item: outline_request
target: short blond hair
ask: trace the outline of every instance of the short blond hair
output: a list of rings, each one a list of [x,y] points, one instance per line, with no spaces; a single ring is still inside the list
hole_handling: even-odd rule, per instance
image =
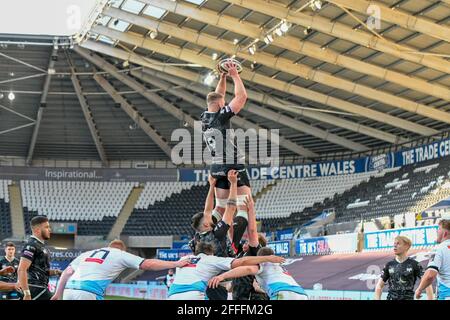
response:
[[[114,240],[109,243],[109,247],[114,248],[120,249],[121,250],[126,251],[127,248],[124,242],[121,240],[115,239],[117,240]]]
[[[219,100],[224,98],[225,97],[221,94],[216,92],[211,92],[207,94],[206,101],[208,105],[212,103],[217,102]]]
[[[407,245],[410,248],[412,246],[412,242],[408,237],[404,236],[398,236],[394,239],[397,241],[400,241]]]

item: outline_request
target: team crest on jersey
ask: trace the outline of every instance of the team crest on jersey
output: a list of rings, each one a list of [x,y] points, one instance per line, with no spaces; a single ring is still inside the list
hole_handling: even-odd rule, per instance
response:
[[[389,268],[389,272],[390,274],[394,274],[395,273],[395,269],[393,268]]]
[[[407,267],[406,270],[408,272],[412,272],[412,268],[411,267]]]

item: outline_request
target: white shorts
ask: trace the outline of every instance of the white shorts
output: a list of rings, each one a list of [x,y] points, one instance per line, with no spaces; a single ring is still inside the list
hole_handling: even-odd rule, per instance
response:
[[[198,291],[187,291],[189,292],[185,292],[171,295],[168,299],[171,300],[206,300],[205,293]]]
[[[308,296],[291,291],[280,291],[270,300],[308,300]]]
[[[65,289],[63,295],[63,300],[98,300],[97,295],[86,291],[80,290]]]

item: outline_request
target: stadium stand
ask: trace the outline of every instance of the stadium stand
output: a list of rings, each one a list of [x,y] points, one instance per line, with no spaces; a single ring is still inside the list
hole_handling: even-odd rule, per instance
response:
[[[78,223],[78,234],[83,235],[107,235],[113,224],[120,212],[133,187],[139,186],[137,183],[129,182],[84,182],[76,181],[72,182],[52,181],[29,181],[25,180],[20,182],[22,194],[22,200],[24,208],[24,221],[29,221],[32,217],[40,214],[48,216],[50,220],[57,222],[64,221]],[[26,232],[30,232],[30,226],[26,225]]]
[[[0,180],[0,239],[6,238],[12,234],[12,230],[11,215],[10,210],[8,186],[12,183],[10,180]]]
[[[325,209],[334,207],[336,214],[336,223],[362,219],[367,220],[383,217],[394,220],[406,219],[406,215],[410,212],[417,214],[450,196],[449,169],[450,160],[446,158],[439,160],[435,160],[424,163],[406,166],[394,171],[384,172],[365,180],[340,194],[336,193],[332,198],[328,197],[322,202],[317,202],[302,211],[297,211],[285,218],[279,217],[263,220],[263,230],[265,231],[295,226],[300,226],[321,213]]]

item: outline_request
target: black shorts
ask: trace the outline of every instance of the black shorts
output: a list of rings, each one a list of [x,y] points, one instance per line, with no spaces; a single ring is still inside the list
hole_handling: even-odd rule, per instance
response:
[[[209,301],[210,300],[227,300],[228,298],[228,293],[226,289],[223,286],[219,285],[218,287],[213,289],[208,287],[206,291],[206,295]]]
[[[227,175],[230,170],[238,170],[238,187],[246,186],[250,188],[250,181],[246,169],[244,165],[216,165],[212,164],[210,170],[211,175],[217,180],[216,184],[216,188],[225,189],[230,189],[230,184]]]
[[[52,298],[53,294],[46,288],[35,287],[29,286],[29,288],[31,295],[32,300],[49,300]]]

